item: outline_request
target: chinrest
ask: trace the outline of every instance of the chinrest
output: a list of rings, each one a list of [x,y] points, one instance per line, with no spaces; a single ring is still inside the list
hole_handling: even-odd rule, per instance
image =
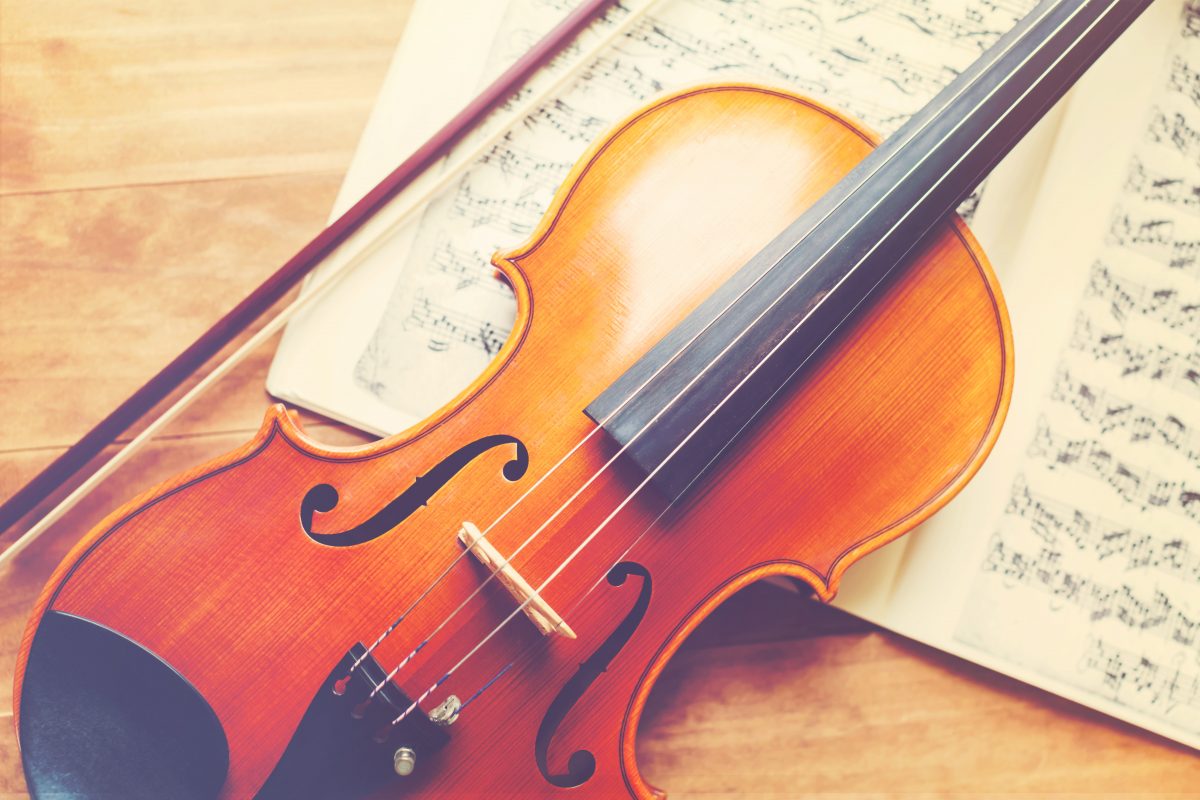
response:
[[[185,798],[189,800],[216,797],[224,782],[230,758],[225,733],[210,706],[191,684],[163,660],[131,640],[93,621],[51,610],[41,620],[30,651],[21,697],[20,736],[26,780],[33,796],[59,798]]]

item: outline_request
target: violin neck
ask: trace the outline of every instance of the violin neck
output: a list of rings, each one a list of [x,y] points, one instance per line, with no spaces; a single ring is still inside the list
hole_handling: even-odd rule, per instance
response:
[[[943,221],[1148,4],[1151,0],[1045,0],[806,212],[780,234],[585,409],[669,500],[686,492],[770,400],[906,258],[932,228]]]

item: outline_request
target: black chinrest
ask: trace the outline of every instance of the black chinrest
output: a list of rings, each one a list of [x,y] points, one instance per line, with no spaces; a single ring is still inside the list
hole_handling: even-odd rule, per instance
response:
[[[95,622],[54,611],[46,613],[36,631],[24,677],[19,730],[24,768],[29,789],[36,798],[206,799],[216,797],[224,782],[230,761],[225,733],[211,707],[191,684],[162,659],[131,640]]]

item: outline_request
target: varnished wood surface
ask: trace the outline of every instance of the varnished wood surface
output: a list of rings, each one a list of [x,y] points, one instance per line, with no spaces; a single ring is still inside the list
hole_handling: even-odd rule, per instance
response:
[[[3,10],[3,199],[3,352],[2,490],[8,491],[86,428],[307,237],[323,219],[402,22],[403,10],[366,3],[330,9],[294,4],[249,9],[176,5],[168,17],[153,9],[6,5]],[[1022,686],[792,599],[772,596],[768,602],[736,601],[668,671],[669,682],[652,697],[639,758],[648,778],[679,796],[692,792],[963,792],[1168,793],[1188,790],[1199,777],[1190,753]],[[248,439],[262,409],[261,380],[268,352],[155,448],[153,467],[169,473]],[[7,672],[33,593],[68,543],[56,540],[41,545],[4,578],[3,631]],[[19,795],[21,785],[10,730],[5,730],[4,789]],[[832,620],[834,634],[804,640],[803,618]],[[181,115],[190,121],[163,140]],[[281,130],[297,116],[295,138]]]
[[[581,157],[528,242],[495,259],[517,296],[517,323],[492,365],[455,399],[409,432],[350,451],[331,449],[310,438],[276,405],[251,442],[146,491],[98,523],[55,571],[27,630],[26,648],[42,611],[54,610],[90,619],[137,641],[177,669],[213,707],[229,743],[230,763],[221,798],[249,797],[266,781],[330,668],[354,642],[370,642],[405,608],[404,623],[372,653],[383,664],[398,664],[418,644],[421,652],[395,679],[416,702],[439,703],[448,691],[469,697],[507,662],[514,667],[440,750],[404,783],[406,796],[557,796],[550,782],[577,747],[595,754],[595,775],[578,778],[593,797],[652,796],[632,756],[642,705],[665,661],[694,626],[725,597],[751,580],[779,573],[800,577],[827,599],[852,561],[902,534],[942,505],[976,470],[998,434],[1012,383],[1011,342],[995,280],[957,221],[944,223],[863,317],[846,325],[713,469],[702,487],[668,515],[662,499],[637,489],[638,476],[608,462],[615,448],[578,412],[759,249],[870,152],[870,137],[834,112],[789,93],[754,86],[718,84],[679,92],[633,112]],[[539,638],[532,626],[506,625],[512,602],[497,585],[475,598],[480,574],[449,538],[465,519],[485,521],[490,539],[552,606],[566,610],[579,639]],[[496,434],[528,455],[485,451],[460,468],[410,517],[390,520],[354,547],[317,546],[297,528],[299,504],[316,486],[334,487],[337,502],[321,504],[316,528],[326,532],[356,528],[456,450]],[[639,622],[545,740],[544,710],[640,597]],[[596,584],[616,561],[635,563],[637,579]],[[509,743],[542,741],[540,760],[511,756]]]

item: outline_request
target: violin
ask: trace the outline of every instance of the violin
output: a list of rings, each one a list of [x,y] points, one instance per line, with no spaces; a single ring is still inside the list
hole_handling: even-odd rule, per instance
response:
[[[52,575],[31,616],[16,668],[15,717],[29,788],[38,797],[268,798],[662,796],[638,772],[633,742],[646,698],[671,654],[714,607],[746,584],[774,574],[800,579],[827,602],[850,564],[907,532],[947,503],[978,470],[1000,431],[1013,386],[1012,334],[998,282],[978,244],[953,209],[1147,4],[1149,0],[1046,0],[882,144],[844,113],[784,90],[749,84],[712,84],[671,94],[637,111],[596,142],[571,171],[530,240],[492,260],[518,298],[517,323],[492,365],[454,400],[410,431],[363,447],[337,450],[310,439],[285,407],[273,406],[251,442],[145,492],[114,511],[83,538]]]

